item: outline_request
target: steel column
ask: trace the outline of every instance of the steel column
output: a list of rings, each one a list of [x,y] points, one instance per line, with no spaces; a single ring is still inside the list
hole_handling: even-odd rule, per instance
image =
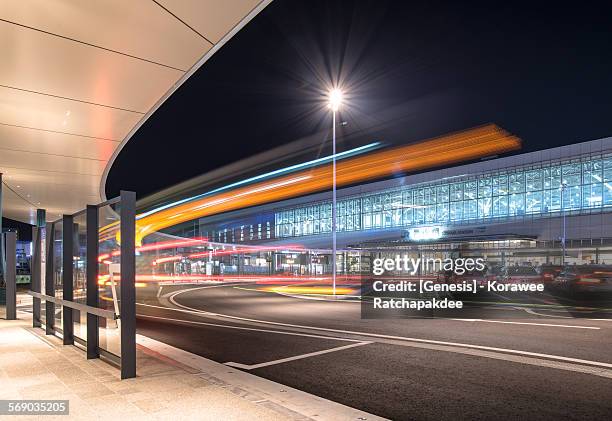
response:
[[[3,207],[3,175],[0,171],[0,239],[2,235],[2,229]],[[5,274],[4,271],[4,246],[3,241],[0,241],[0,279],[4,279]]]
[[[74,267],[75,257],[80,257],[79,248],[79,223],[73,223],[73,250],[72,254],[73,258],[73,268],[72,287],[74,292],[75,284],[75,280],[78,275]],[[75,322],[80,330],[81,326],[81,312],[77,309],[73,309],[72,313],[73,323],[73,327]],[[73,214],[73,222],[76,218]]]
[[[67,301],[74,301],[73,293],[74,239],[74,219],[72,215],[64,215],[62,227],[63,228],[62,239],[62,269],[63,299]],[[63,345],[74,345],[74,340],[73,309],[63,305],[62,312],[63,328]]]
[[[37,244],[39,248],[37,270],[38,268],[38,276],[39,287],[38,291],[42,293],[45,288],[46,274],[44,269],[46,262],[46,210],[44,209],[37,209],[37,226],[39,229],[39,240]],[[41,300],[38,300],[38,316],[37,320],[39,328],[41,325],[41,308],[40,310]]]
[[[31,264],[31,290],[35,292],[41,292],[41,271],[40,261],[41,246],[41,229],[38,227],[32,227],[32,247],[33,245]],[[32,321],[33,327],[41,327],[41,299],[33,297],[33,316]]]
[[[4,234],[6,258],[5,274],[6,294],[6,320],[16,320],[16,232],[8,232]]]
[[[121,378],[124,379],[136,377],[136,344],[135,340],[136,334],[135,277],[135,211],[136,193],[128,191],[120,191],[120,214],[121,246],[120,267],[120,296],[121,306],[120,310],[121,332]]]
[[[45,282],[45,295],[51,296],[55,296],[55,290],[54,267],[55,263],[54,256],[54,249],[55,245],[54,243],[55,225],[51,224],[49,229],[46,233],[46,249]],[[54,334],[55,326],[55,304],[45,300],[45,332],[48,336]]]
[[[88,306],[99,307],[98,288],[98,277],[99,269],[98,262],[99,246],[98,242],[99,232],[99,211],[97,206],[88,205],[86,214],[86,298]],[[93,314],[87,313],[87,359],[99,358],[99,320],[97,315]]]

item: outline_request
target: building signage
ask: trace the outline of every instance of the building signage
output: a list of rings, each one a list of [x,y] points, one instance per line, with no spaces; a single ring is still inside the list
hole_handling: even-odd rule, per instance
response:
[[[443,234],[443,227],[439,226],[423,226],[421,227],[410,228],[408,231],[408,236],[410,240],[415,241],[433,240],[441,238]]]

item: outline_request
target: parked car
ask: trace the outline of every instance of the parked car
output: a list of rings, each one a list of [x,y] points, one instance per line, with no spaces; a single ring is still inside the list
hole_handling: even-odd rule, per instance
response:
[[[486,294],[487,288],[479,288],[486,285],[488,281],[500,281],[503,270],[501,266],[494,265],[490,266],[488,264],[485,269],[481,271],[476,270],[467,272],[463,274],[459,275],[451,272],[447,274],[445,282],[459,284],[459,283],[476,281],[477,287],[476,294],[480,295],[482,294]],[[455,293],[454,296],[465,295],[466,293]],[[471,295],[473,293],[467,293]]]
[[[541,282],[541,277],[537,270],[532,266],[511,266],[505,268],[504,274],[502,276],[502,281],[505,283],[532,283]]]
[[[475,279],[478,285],[482,285],[486,283],[488,270],[485,269],[481,271],[475,270],[471,271],[467,271],[463,274],[459,275],[453,273],[448,281],[451,283],[461,283],[465,281],[471,282]]]
[[[497,265],[493,265],[489,266],[488,264],[487,268],[487,272],[486,270],[485,277],[486,281],[502,281],[506,268],[503,266]]]
[[[552,265],[548,264],[546,265],[542,265],[536,269],[540,275],[542,281],[547,284],[551,283],[563,270],[563,265]]]
[[[550,285],[569,292],[612,292],[612,266],[608,265],[578,265],[565,267],[554,280]]]

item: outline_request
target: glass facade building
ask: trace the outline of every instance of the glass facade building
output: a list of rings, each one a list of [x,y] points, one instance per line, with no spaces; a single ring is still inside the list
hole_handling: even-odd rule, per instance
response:
[[[342,199],[337,201],[337,231],[342,232],[358,231],[437,224],[447,226],[480,223],[498,223],[506,220],[558,216],[563,212],[570,214],[585,214],[612,210],[612,154],[600,154],[553,162],[545,162],[473,175],[368,193]],[[331,233],[331,200],[319,203],[278,210],[274,213],[274,234],[277,239]]]

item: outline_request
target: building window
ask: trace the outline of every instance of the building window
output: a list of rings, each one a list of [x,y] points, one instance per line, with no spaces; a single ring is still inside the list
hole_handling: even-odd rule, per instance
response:
[[[526,172],[526,191],[529,192],[538,191],[542,190],[542,170],[534,170]]]
[[[526,215],[553,215],[563,210],[580,211],[612,206],[612,156],[568,160],[555,163],[544,163],[541,168],[517,169],[507,173],[482,174],[473,179],[461,182],[438,184],[414,188],[409,186],[378,193],[371,193],[363,197],[345,199],[338,202],[337,213],[337,231],[354,231],[403,227],[425,224],[455,224],[480,220],[485,221],[492,218],[520,217]],[[331,232],[331,202],[282,210],[275,213],[275,236],[282,237],[313,235]],[[562,199],[561,189],[562,183],[566,185]],[[267,223],[267,238],[271,237]]]
[[[541,190],[536,192],[530,192],[526,193],[526,205],[525,210],[527,214],[532,214],[541,213],[542,209],[542,194]]]
[[[492,209],[493,207],[492,213],[493,217],[504,217],[508,215],[508,196],[499,196],[493,198],[492,203]]]
[[[484,198],[478,199],[478,217],[481,218],[489,218],[491,217],[492,209],[492,200],[489,196]]]
[[[509,200],[509,215],[513,216],[524,215],[525,213],[525,201],[524,203],[525,198],[524,194],[520,193],[518,194],[514,194],[510,195]]]

